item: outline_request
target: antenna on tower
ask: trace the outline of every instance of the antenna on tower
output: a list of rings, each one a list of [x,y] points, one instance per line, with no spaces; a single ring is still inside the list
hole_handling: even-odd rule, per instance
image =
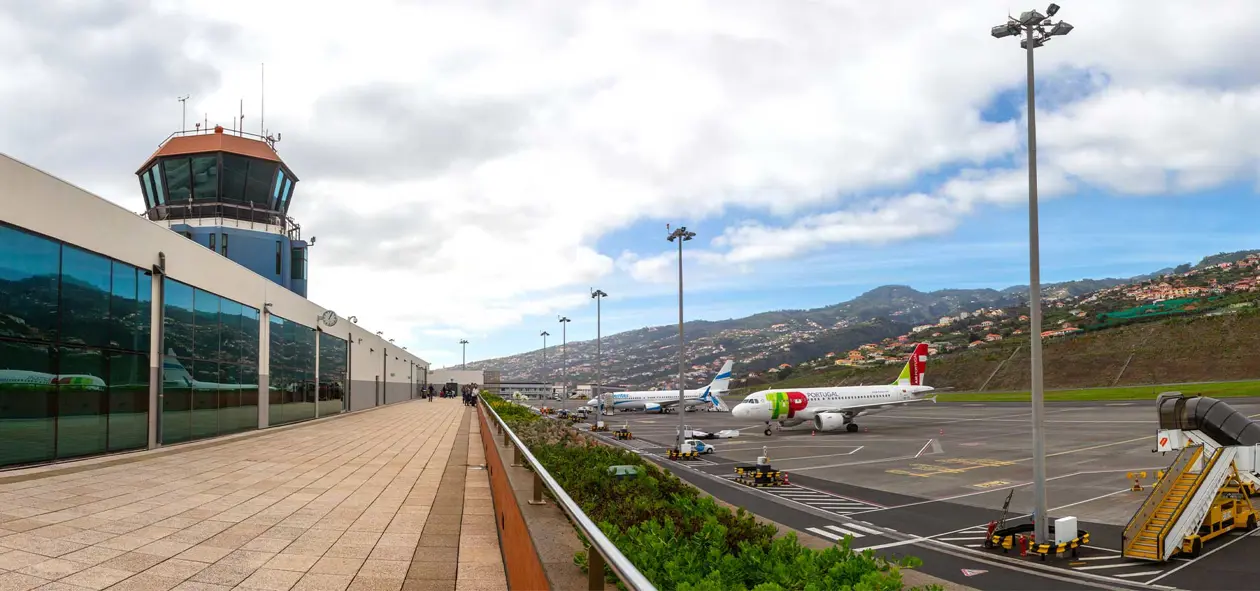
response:
[[[243,99],[244,98],[240,99],[239,112],[239,117],[240,125],[238,129],[238,135],[243,135],[245,126],[244,122],[245,116],[243,110]]]
[[[186,95],[182,97],[177,97],[177,99],[181,104],[182,113],[181,118],[181,132],[186,130],[186,102],[190,95]]]
[[[265,120],[265,63],[261,63],[260,100],[260,135],[266,137]]]

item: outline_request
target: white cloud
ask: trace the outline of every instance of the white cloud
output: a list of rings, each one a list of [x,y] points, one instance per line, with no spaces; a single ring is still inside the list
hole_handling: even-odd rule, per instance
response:
[[[0,132],[5,150],[138,209],[133,171],[178,119],[176,96],[190,91],[189,116],[228,124],[244,96],[249,130],[257,126],[258,63],[267,62],[267,128],[285,133],[280,152],[301,178],[293,211],[307,232],[321,237],[312,255],[312,297],[417,342],[446,337],[423,330],[485,332],[580,304],[591,281],[668,282],[676,270],[673,251],[613,254],[599,250],[598,239],[647,219],[689,223],[738,210],[741,220],[708,246],[687,251],[688,269],[727,264],[729,272],[842,244],[878,244],[950,231],[965,216],[1026,201],[1022,121],[986,122],[979,113],[1000,91],[1023,91],[1023,57],[1016,43],[987,36],[1011,6],[994,0],[859,2],[719,0],[688,2],[430,0],[289,5],[239,0],[166,0],[149,6],[133,2],[104,3],[95,12],[56,2],[9,4],[0,16],[0,80],[26,80],[20,85],[0,83],[0,107],[21,123]],[[1048,199],[1088,184],[1135,195],[1190,190],[1257,173],[1260,72],[1249,62],[1260,46],[1250,24],[1260,21],[1260,3],[1222,0],[1210,10],[1182,2],[1131,1],[1070,3],[1059,14],[1078,28],[1037,51],[1045,111],[1040,111],[1041,191]],[[916,186],[923,175],[946,176],[934,186]]]

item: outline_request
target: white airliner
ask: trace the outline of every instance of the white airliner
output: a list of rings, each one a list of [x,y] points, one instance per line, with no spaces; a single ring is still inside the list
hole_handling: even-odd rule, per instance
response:
[[[163,381],[165,387],[184,387],[196,390],[254,390],[258,388],[257,384],[238,384],[201,381],[194,378],[178,360],[175,356],[174,350],[170,350],[163,360]]]
[[[675,391],[638,391],[618,392],[608,395],[604,402],[606,413],[610,408],[619,409],[641,409],[651,412],[665,412],[679,405],[679,393]],[[711,383],[705,387],[685,391],[683,405],[687,408],[707,404],[719,408],[723,406],[719,397],[728,391],[734,360],[727,360]],[[598,404],[598,400],[591,400],[592,405]]]
[[[936,403],[936,396],[926,397],[934,388],[923,385],[928,349],[926,343],[919,343],[896,381],[891,385],[811,388],[792,390],[762,390],[749,395],[731,411],[733,416],[742,419],[763,420],[766,424],[765,435],[772,435],[771,423],[777,421],[779,428],[792,428],[810,421],[814,430],[831,431],[843,428],[850,432],[856,432],[860,427],[853,421],[857,416],[871,414],[906,404],[928,400]]]
[[[43,387],[55,385],[85,389],[103,389],[107,386],[102,378],[84,374],[53,374],[24,370],[2,369],[0,373],[0,389],[14,389]]]

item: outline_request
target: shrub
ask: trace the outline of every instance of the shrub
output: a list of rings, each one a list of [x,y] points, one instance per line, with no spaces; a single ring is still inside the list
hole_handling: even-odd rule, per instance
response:
[[[818,591],[841,589],[878,591],[903,589],[899,567],[918,566],[917,559],[907,557],[894,565],[873,555],[873,551],[853,552],[847,537],[841,545],[819,551],[802,546],[794,533],[776,539],[777,528],[759,522],[742,508],[732,511],[634,453],[601,444],[555,421],[545,420],[525,408],[492,395],[482,397],[498,413],[557,482],[634,565],[659,588],[683,591]],[[607,468],[616,465],[638,466],[639,476],[621,479],[607,477]],[[587,568],[585,552],[576,553],[574,561],[584,572]],[[606,567],[606,579],[616,582],[611,570]]]

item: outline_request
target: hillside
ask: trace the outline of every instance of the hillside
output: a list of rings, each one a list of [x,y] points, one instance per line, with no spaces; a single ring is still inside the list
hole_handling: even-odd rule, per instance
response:
[[[1238,313],[1215,316],[1188,316],[1048,339],[1043,344],[1044,383],[1046,388],[1077,388],[1207,381],[1260,379],[1260,310],[1250,308]],[[1028,390],[1030,365],[1028,339],[1012,339],[980,349],[972,349],[931,357],[927,369],[928,385],[960,391],[977,391],[989,380],[983,391]],[[795,376],[773,383],[775,387],[799,387],[891,383],[900,371],[901,364],[870,368],[842,367]],[[731,392],[735,394],[749,391],[745,388]]]
[[[737,359],[736,376],[744,375],[756,381],[775,381],[780,371],[799,375],[808,372],[858,371],[858,367],[873,365],[879,367],[910,341],[930,341],[934,354],[980,348],[975,354],[993,356],[1012,350],[1020,339],[1027,340],[1027,286],[1014,286],[1003,289],[947,289],[924,293],[906,285],[884,285],[845,302],[813,309],[768,311],[737,319],[685,323],[689,364],[685,379],[692,387],[707,381],[725,358]],[[1131,278],[1086,279],[1043,285],[1044,330],[1051,336],[1107,329],[1169,317],[1223,313],[1232,307],[1260,304],[1260,250],[1209,255],[1194,265],[1187,263]],[[673,324],[628,331],[604,337],[604,383],[621,386],[676,388],[677,331]],[[559,346],[551,341],[545,364],[541,350],[468,364],[473,369],[498,369],[504,380],[550,381],[560,379]],[[594,379],[595,341],[568,342],[568,361],[571,383],[585,383]],[[990,388],[997,387],[1003,377],[997,376]],[[854,366],[837,369],[833,365]]]

